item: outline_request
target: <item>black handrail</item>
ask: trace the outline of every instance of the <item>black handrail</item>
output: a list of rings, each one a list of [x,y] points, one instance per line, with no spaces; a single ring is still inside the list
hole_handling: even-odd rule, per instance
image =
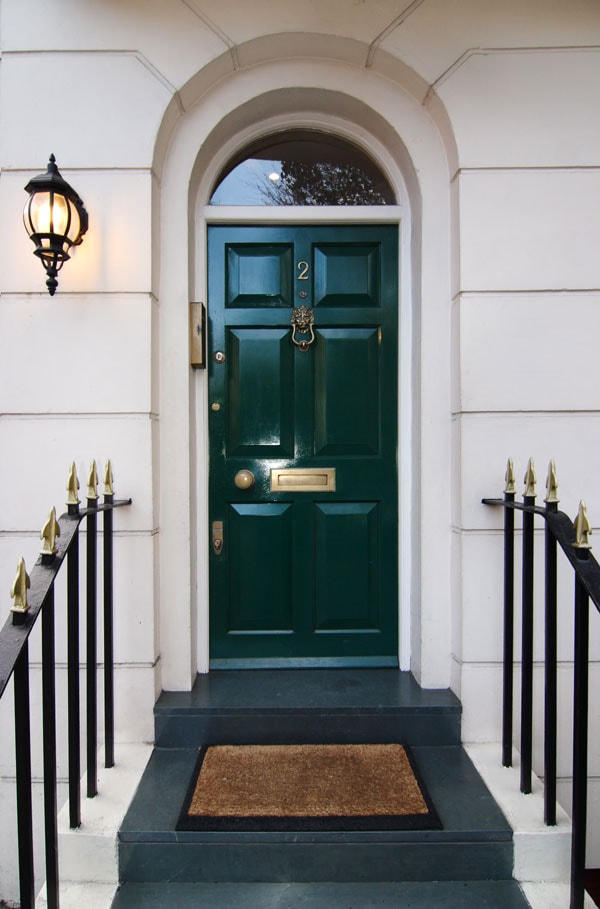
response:
[[[587,774],[589,671],[589,599],[600,612],[600,565],[591,553],[587,535],[590,531],[583,502],[575,522],[557,508],[556,488],[547,497],[545,507],[536,506],[533,486],[529,484],[521,504],[515,501],[512,465],[510,460],[504,499],[483,498],[483,504],[505,509],[504,534],[504,636],[502,748],[502,761],[505,766],[512,765],[512,734],[514,643],[514,511],[523,512],[522,618],[521,767],[521,791],[531,792],[531,746],[533,734],[532,703],[533,668],[533,557],[534,517],[538,514],[545,522],[545,665],[544,744],[544,818],[547,825],[556,825],[557,721],[557,544],[573,567],[575,580],[574,609],[574,705],[571,882],[570,909],[583,909],[585,894],[584,878],[587,823]],[[554,466],[551,461],[549,479],[555,484]]]
[[[20,909],[35,909],[31,775],[31,743],[28,641],[40,613],[42,617],[42,680],[43,700],[42,723],[43,755],[44,827],[48,909],[59,909],[58,882],[55,662],[54,620],[55,581],[64,561],[67,561],[67,643],[69,770],[69,814],[71,827],[78,827],[81,822],[80,804],[79,589],[79,526],[86,518],[87,542],[87,597],[87,752],[88,796],[96,795],[96,729],[97,707],[96,676],[97,665],[96,646],[96,518],[103,513],[104,600],[105,767],[114,766],[113,623],[112,609],[113,599],[112,512],[116,508],[131,504],[132,499],[114,500],[111,475],[103,503],[96,505],[88,490],[88,508],[80,509],[77,499],[58,520],[59,531],[54,542],[54,552],[45,552],[38,559],[29,576],[26,611],[15,610],[0,632],[0,699],[13,677],[15,706],[15,740]]]

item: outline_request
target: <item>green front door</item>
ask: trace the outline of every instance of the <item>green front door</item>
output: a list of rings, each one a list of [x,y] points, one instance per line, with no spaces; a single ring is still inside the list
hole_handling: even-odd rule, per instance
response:
[[[398,654],[397,401],[398,232],[395,226],[351,226],[210,227],[208,243],[209,278],[210,564],[210,613],[211,667],[273,666],[397,665]],[[290,324],[301,306],[309,308],[315,326]]]

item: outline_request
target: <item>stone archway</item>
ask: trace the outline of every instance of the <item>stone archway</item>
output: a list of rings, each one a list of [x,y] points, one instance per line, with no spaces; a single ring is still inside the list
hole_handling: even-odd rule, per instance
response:
[[[169,688],[187,688],[196,670],[207,671],[201,647],[207,621],[205,552],[208,544],[204,480],[206,457],[206,396],[204,375],[192,374],[187,363],[187,317],[189,300],[204,298],[205,203],[217,173],[227,159],[255,137],[278,128],[299,126],[345,134],[369,149],[406,204],[402,273],[410,318],[404,328],[409,332],[411,353],[401,379],[415,405],[400,442],[409,448],[411,469],[403,485],[407,523],[401,530],[401,551],[411,581],[403,593],[406,613],[410,624],[410,649],[404,658],[424,685],[450,684],[450,399],[450,320],[449,253],[450,198],[447,162],[438,129],[419,103],[392,81],[343,62],[292,60],[263,62],[214,84],[183,113],[174,127],[169,119],[164,125],[171,138],[156,166],[160,176],[155,219],[156,261],[160,262],[159,303],[157,308],[158,368],[161,407],[158,427],[160,524],[160,576],[162,685]],[[434,576],[421,570],[421,552],[425,521],[438,568]],[[433,489],[420,478],[438,475],[446,478]],[[175,604],[172,593],[176,586],[179,595]],[[193,645],[200,639],[199,655]]]

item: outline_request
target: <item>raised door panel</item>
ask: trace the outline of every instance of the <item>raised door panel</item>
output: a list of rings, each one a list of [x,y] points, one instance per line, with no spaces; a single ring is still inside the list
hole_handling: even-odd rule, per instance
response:
[[[226,260],[226,304],[228,308],[260,307],[290,307],[292,299],[292,256],[293,248],[291,244],[268,244],[232,244],[228,246]]]
[[[316,244],[313,252],[314,270],[314,305],[333,307],[380,307],[380,244],[361,243],[335,244],[321,244]]]
[[[378,327],[354,328],[323,328],[318,331],[314,354],[315,382],[315,396],[314,448],[317,455],[347,455],[376,456],[380,449],[380,380],[379,345],[380,331]]]
[[[287,328],[233,328],[226,331],[226,344],[228,368],[228,381],[226,405],[227,439],[227,455],[237,457],[292,457],[294,450],[294,371],[293,352],[290,348]]]
[[[380,509],[378,503],[370,502],[319,503],[315,510],[315,629],[319,632],[380,631],[380,604],[379,563]]]
[[[292,506],[284,503],[257,504],[232,504],[229,509],[227,566],[229,573],[229,606],[226,634],[291,632],[293,628]]]

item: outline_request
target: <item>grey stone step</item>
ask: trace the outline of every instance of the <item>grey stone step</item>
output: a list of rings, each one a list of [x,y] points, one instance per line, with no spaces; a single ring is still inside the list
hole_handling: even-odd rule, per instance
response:
[[[413,746],[412,753],[442,821],[443,830],[273,833],[269,832],[207,833],[175,831],[177,819],[197,757],[196,749],[155,749],[119,834],[120,880],[140,882],[260,882],[458,880],[511,879],[513,858],[512,832],[462,748],[455,746]]]
[[[155,745],[161,748],[197,747],[202,744],[373,742],[399,741],[412,745],[460,745],[461,704],[450,690],[429,690],[420,688],[411,674],[392,669],[336,670],[266,670],[214,672],[198,677],[191,692],[162,692],[155,708]]]
[[[334,884],[330,883],[292,884],[123,884],[115,898],[113,909],[194,909],[306,909],[407,909],[528,909],[529,905],[515,881],[448,882]]]

